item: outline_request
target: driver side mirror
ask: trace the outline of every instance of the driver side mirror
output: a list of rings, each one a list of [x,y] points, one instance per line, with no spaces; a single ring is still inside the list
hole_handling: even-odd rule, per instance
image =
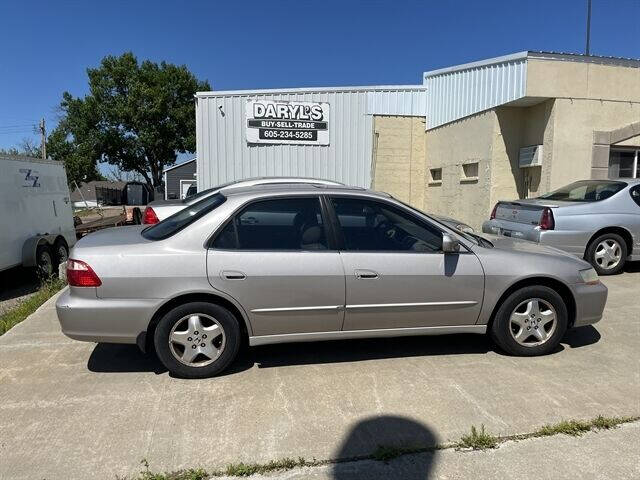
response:
[[[460,245],[458,240],[447,233],[443,233],[442,238],[442,250],[444,254],[451,253],[458,253],[460,249]]]

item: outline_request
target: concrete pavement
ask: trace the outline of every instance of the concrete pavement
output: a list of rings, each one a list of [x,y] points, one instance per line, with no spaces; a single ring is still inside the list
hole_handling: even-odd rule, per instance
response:
[[[591,480],[640,479],[640,423],[636,422],[611,430],[588,433],[581,437],[561,435],[545,438],[536,438],[502,444],[498,449],[482,451],[457,451],[452,449],[420,454],[403,456],[387,462],[369,460],[334,464],[325,466],[298,468],[288,471],[252,476],[252,480],[386,480],[392,479],[413,480],[484,479],[517,480]],[[221,480],[237,480],[237,477],[217,477]]]
[[[538,358],[514,358],[495,351],[488,340],[479,336],[428,337],[264,346],[253,349],[227,375],[206,380],[191,381],[171,378],[154,358],[142,354],[133,346],[96,345],[69,340],[60,333],[52,299],[31,317],[0,338],[0,479],[36,479],[112,478],[138,473],[140,459],[146,458],[155,472],[202,466],[210,470],[232,462],[263,462],[284,457],[335,458],[369,453],[379,445],[431,444],[455,441],[473,425],[485,424],[491,433],[503,435],[532,431],[540,425],[570,418],[590,419],[600,414],[611,416],[640,414],[640,312],[637,301],[640,273],[635,272],[603,279],[611,291],[604,319],[598,325],[570,331],[558,353]],[[637,429],[628,434],[637,440]],[[408,421],[389,420],[400,416]]]

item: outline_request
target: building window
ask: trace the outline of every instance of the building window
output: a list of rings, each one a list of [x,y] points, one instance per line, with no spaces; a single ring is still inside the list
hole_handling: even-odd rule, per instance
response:
[[[612,149],[610,153],[608,174],[610,178],[640,178],[640,150],[636,149],[620,149],[616,150]]]
[[[431,178],[429,183],[434,185],[443,183],[442,182],[442,168],[433,168],[435,169],[430,169],[430,172]]]
[[[478,176],[479,166],[478,162],[474,162],[472,163],[462,164],[463,173],[463,177],[461,178],[461,182],[474,182],[478,180]]]

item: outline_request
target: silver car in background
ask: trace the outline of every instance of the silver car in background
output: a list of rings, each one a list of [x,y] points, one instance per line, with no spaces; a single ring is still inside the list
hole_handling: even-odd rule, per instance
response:
[[[486,238],[456,230],[384,194],[350,187],[288,184],[223,189],[153,226],[124,227],[99,231],[81,239],[72,250],[66,273],[70,287],[58,298],[56,306],[63,333],[74,339],[94,342],[137,343],[142,349],[154,348],[163,364],[175,375],[194,378],[218,374],[232,362],[243,342],[253,345],[321,340],[461,333],[490,334],[501,348],[513,355],[541,355],[554,351],[567,329],[600,321],[608,292],[589,263],[554,249],[504,237]]]
[[[555,247],[585,259],[590,262],[599,274],[606,275],[621,271],[626,261],[640,261],[640,179],[622,179],[618,180],[586,180],[578,181],[537,198],[498,202],[494,208],[490,219],[482,225],[482,232],[529,240],[541,244]]]

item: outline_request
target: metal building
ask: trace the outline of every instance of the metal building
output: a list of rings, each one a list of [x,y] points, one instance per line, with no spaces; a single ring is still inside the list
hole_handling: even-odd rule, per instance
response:
[[[426,112],[426,91],[423,85],[397,86],[311,88],[200,92],[196,94],[197,180],[198,190],[238,179],[260,176],[294,176],[323,178],[369,188],[372,182],[373,130],[373,115],[417,116],[424,117]]]

